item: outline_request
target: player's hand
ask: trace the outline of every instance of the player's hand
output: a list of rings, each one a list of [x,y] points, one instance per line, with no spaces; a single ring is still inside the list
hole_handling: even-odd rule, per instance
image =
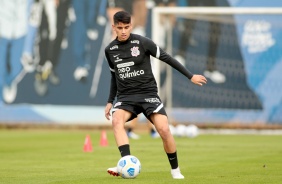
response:
[[[191,77],[191,82],[197,85],[202,86],[202,85],[207,83],[207,79],[202,75],[193,75],[192,79]]]
[[[106,116],[107,120],[110,120],[110,115],[111,117],[110,111],[112,107],[112,103],[107,103],[106,107],[105,108],[105,118]]]

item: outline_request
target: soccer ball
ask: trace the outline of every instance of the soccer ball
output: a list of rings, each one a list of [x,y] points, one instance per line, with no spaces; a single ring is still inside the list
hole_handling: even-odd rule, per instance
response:
[[[194,137],[198,136],[199,132],[198,127],[196,125],[190,124],[192,125],[188,125],[186,128],[186,136],[190,138],[194,138]]]
[[[176,129],[176,136],[181,137],[185,137],[186,135],[186,126],[182,124],[178,124],[175,129]]]
[[[140,173],[141,169],[141,164],[138,158],[132,155],[128,155],[123,157],[118,161],[117,165],[117,169],[119,174],[120,175],[124,178],[133,178],[137,177]]]

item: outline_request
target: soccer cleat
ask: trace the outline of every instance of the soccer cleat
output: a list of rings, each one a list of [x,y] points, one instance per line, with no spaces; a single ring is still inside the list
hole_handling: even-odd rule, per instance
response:
[[[42,79],[42,74],[39,72],[38,71],[35,75],[35,79],[34,84],[35,92],[40,96],[45,96],[48,90],[48,87],[47,82]]]
[[[107,22],[107,21],[106,17],[105,17],[101,15],[100,14],[97,18],[97,23],[102,26],[106,24]]]
[[[14,102],[15,98],[16,100],[17,92],[17,83],[15,82],[13,82],[9,85],[4,85],[2,90],[4,91],[2,91],[3,99],[4,101],[9,104],[13,102]]]
[[[53,71],[52,70],[49,76],[49,81],[52,83],[50,84],[57,85],[60,83],[60,78],[56,75],[57,74]]]
[[[113,168],[108,168],[107,171],[110,175],[116,176],[120,176],[117,170],[117,167],[111,167]]]
[[[35,64],[31,55],[27,53],[23,53],[21,60],[22,66],[23,64],[23,69],[28,73],[30,73],[34,71],[36,66],[35,65]]]
[[[88,74],[88,69],[85,67],[77,67],[75,71],[74,72],[74,77],[76,81],[80,81],[87,78]]]
[[[132,33],[137,34],[143,36],[147,35],[146,34],[146,31],[144,27],[142,26],[136,26],[132,31]]]
[[[184,179],[184,177],[181,173],[179,167],[175,168],[177,169],[171,169],[171,174],[174,180],[175,179]]]
[[[227,80],[226,79],[225,75],[220,72],[216,70],[214,71],[204,71],[204,76],[211,79],[214,83],[223,83]]]
[[[133,132],[128,132],[127,134],[129,138],[133,139],[137,139],[136,140],[140,138],[141,137]]]
[[[97,40],[97,39],[99,35],[98,31],[95,29],[88,29],[87,31],[87,35],[90,40]]]
[[[47,60],[46,62],[42,67],[42,69],[41,78],[45,81],[48,79],[53,67],[53,63],[52,65],[51,61]]]

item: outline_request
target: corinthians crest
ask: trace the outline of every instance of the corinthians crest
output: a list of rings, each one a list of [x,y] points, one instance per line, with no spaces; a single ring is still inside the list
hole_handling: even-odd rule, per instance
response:
[[[135,47],[135,45],[132,49],[131,47],[131,55],[137,57],[139,55],[140,55],[139,47]]]

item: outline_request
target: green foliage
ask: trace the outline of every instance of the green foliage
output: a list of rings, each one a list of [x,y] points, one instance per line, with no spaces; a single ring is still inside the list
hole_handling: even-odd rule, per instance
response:
[[[130,140],[132,154],[136,156],[140,159],[142,166],[141,174],[135,179],[123,179],[120,177],[112,177],[106,173],[106,168],[115,166],[120,157],[111,131],[107,129],[107,135],[110,146],[104,147],[99,146],[100,134],[100,130],[0,130],[0,183],[10,183],[15,184],[20,183],[37,184],[54,183],[67,184],[72,183],[76,184],[83,183],[139,183],[154,184],[159,183],[163,184],[168,183],[212,184],[225,183],[235,184],[242,183],[280,183],[282,180],[281,170],[282,171],[281,157],[282,153],[282,135],[201,135],[193,139],[176,137],[176,139],[180,167],[186,180],[172,180],[170,173],[170,167],[166,155],[163,150],[161,139],[153,139],[146,133],[141,134],[141,140]],[[83,146],[85,138],[88,133],[91,137],[93,152],[87,153],[83,152]]]

